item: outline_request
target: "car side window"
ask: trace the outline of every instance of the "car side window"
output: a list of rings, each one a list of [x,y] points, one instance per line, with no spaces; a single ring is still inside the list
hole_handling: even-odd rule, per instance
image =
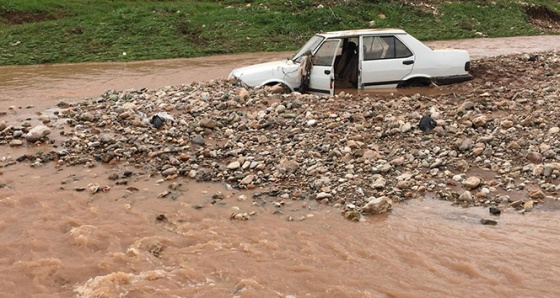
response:
[[[337,52],[339,43],[340,40],[336,39],[337,40],[328,40],[323,43],[318,51],[314,55],[313,65],[320,66],[332,66],[334,61],[335,56]]]
[[[388,49],[388,45],[379,37],[368,36],[363,38],[364,56],[364,60],[375,60],[384,58],[385,55]]]
[[[397,38],[393,36],[368,36],[363,38],[364,56],[364,60],[394,59],[395,58],[404,58],[412,56],[412,52]]]
[[[395,58],[406,58],[412,56],[413,54],[408,47],[397,38],[394,38],[395,42]]]

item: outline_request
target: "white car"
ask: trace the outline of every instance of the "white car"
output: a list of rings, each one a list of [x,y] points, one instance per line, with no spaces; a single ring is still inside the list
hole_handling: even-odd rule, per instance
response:
[[[404,31],[397,29],[364,29],[321,33],[315,35],[290,59],[260,64],[234,69],[229,77],[251,87],[281,84],[293,91],[320,93],[333,95],[336,88],[388,88],[426,86],[433,82],[441,85],[470,80],[470,57],[466,50],[433,50]]]

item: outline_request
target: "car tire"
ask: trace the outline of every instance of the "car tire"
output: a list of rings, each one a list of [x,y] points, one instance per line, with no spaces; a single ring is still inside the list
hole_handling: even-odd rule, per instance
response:
[[[399,88],[407,88],[422,87],[426,87],[430,86],[431,82],[429,79],[411,79],[401,83],[396,87]]]
[[[266,84],[266,86],[273,87],[277,87],[277,86],[281,88],[282,90],[282,92],[278,92],[284,94],[288,94],[292,92],[291,88],[285,84],[283,83],[277,82],[273,82],[275,83],[270,83]]]

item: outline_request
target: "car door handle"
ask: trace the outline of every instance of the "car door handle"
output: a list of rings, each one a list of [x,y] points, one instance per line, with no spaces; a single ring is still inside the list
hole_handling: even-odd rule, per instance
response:
[[[414,61],[412,60],[406,60],[402,62],[404,65],[410,65],[414,63]]]
[[[331,71],[330,70],[326,70],[325,69],[324,74],[329,75],[330,75]]]

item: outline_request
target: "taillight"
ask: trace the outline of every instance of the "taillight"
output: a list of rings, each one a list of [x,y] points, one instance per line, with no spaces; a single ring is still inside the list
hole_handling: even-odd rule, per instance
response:
[[[470,61],[469,61],[465,63],[465,71],[468,71],[466,72],[470,71]]]

